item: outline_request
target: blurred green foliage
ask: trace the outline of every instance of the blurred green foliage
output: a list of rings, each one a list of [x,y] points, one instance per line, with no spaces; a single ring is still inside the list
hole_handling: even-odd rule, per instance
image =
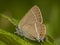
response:
[[[32,6],[37,5],[38,5],[42,13],[43,19],[45,24],[46,24],[46,30],[47,32],[46,33],[47,33],[47,35],[52,36],[50,38],[52,37],[56,43],[56,45],[60,45],[60,1],[59,0],[0,0],[0,29],[1,31],[0,31],[0,45],[23,45],[24,42],[26,45],[29,45],[30,44],[30,45],[34,45],[35,42],[33,44],[32,43],[28,41],[28,43],[27,43],[23,39],[20,39],[20,37],[14,34],[13,34],[15,32],[15,27],[16,27],[15,25],[20,21],[21,18],[27,13],[28,10],[30,9]],[[8,16],[8,17],[6,17],[5,18],[1,16],[2,14],[6,16]],[[47,45],[50,44],[49,42],[48,44],[43,44],[43,43],[42,44],[40,43],[41,45]],[[51,39],[49,41],[52,42]],[[13,37],[12,35],[14,35]],[[13,38],[15,36],[15,38]],[[20,41],[22,41],[21,43]],[[48,42],[47,40],[46,42]],[[10,17],[8,18],[8,17]],[[39,44],[39,43],[38,43]]]

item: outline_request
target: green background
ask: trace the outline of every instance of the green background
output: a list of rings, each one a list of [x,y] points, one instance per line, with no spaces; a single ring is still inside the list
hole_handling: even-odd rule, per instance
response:
[[[46,33],[52,37],[57,45],[60,45],[60,1],[58,0],[0,0],[0,14],[2,14],[3,14],[7,16],[15,19],[19,22],[21,18],[25,15],[30,8],[35,5],[38,5],[42,13],[43,19],[46,26]],[[1,17],[1,15],[0,16],[0,29],[4,29],[2,30],[12,33],[14,33],[15,29],[15,26],[7,20],[5,18]],[[7,42],[4,42],[0,41],[0,45],[7,45],[5,43]],[[1,36],[1,35],[0,34],[0,36]],[[8,43],[8,45],[9,45],[9,44]],[[16,44],[15,43],[15,45],[16,45]],[[17,43],[17,45],[18,45],[18,44]]]

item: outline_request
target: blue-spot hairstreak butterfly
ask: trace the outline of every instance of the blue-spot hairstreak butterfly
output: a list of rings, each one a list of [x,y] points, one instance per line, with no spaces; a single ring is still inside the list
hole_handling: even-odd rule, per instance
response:
[[[38,6],[36,5],[32,7],[25,15],[20,21],[18,24],[17,29],[16,29],[18,34],[27,38],[31,40],[35,40],[36,41],[37,39],[38,42],[42,41],[43,43],[46,33],[46,27],[43,23],[43,20],[41,12]]]

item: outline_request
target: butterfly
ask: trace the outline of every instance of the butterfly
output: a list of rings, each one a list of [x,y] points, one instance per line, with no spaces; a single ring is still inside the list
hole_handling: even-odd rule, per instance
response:
[[[36,5],[34,6],[26,13],[24,17],[20,20],[16,29],[17,34],[25,37],[31,40],[38,41],[38,42],[42,41],[43,42],[45,38],[46,34],[46,27],[44,23],[43,25],[43,20],[41,12],[38,6]]]

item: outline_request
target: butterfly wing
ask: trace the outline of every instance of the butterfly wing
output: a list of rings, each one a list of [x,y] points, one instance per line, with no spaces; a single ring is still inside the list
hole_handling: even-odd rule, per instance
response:
[[[27,13],[27,14],[22,18],[21,21],[19,22],[18,27],[19,29],[21,29],[22,32],[23,32],[23,36],[27,37],[28,38],[32,40],[36,40],[36,39],[39,40],[40,38],[42,40],[40,37],[43,37],[45,35],[45,27],[42,26],[45,26],[42,24],[43,23],[42,15],[39,8],[38,8],[38,6],[35,5],[35,6],[32,7]],[[35,23],[37,24],[35,25]],[[42,28],[44,28],[44,30]],[[43,33],[43,36],[42,36]],[[37,28],[37,29],[36,29]],[[41,33],[42,32],[42,33]],[[41,34],[41,35],[40,35]]]
[[[41,23],[41,25],[43,21],[41,12],[38,6],[36,6],[36,5],[32,7],[26,14],[20,21],[19,24],[21,28],[24,24],[28,24],[35,23],[37,21]]]
[[[40,23],[41,22],[37,22],[36,24],[36,28],[35,26],[32,22],[32,24],[26,24],[22,27],[21,27],[23,34],[23,36],[29,39],[34,40],[43,41],[45,37],[46,33],[46,29],[45,25]],[[37,31],[36,29],[37,27]]]
[[[22,27],[23,35],[27,38],[32,40],[36,40],[37,36],[35,29],[34,24],[26,24]]]

